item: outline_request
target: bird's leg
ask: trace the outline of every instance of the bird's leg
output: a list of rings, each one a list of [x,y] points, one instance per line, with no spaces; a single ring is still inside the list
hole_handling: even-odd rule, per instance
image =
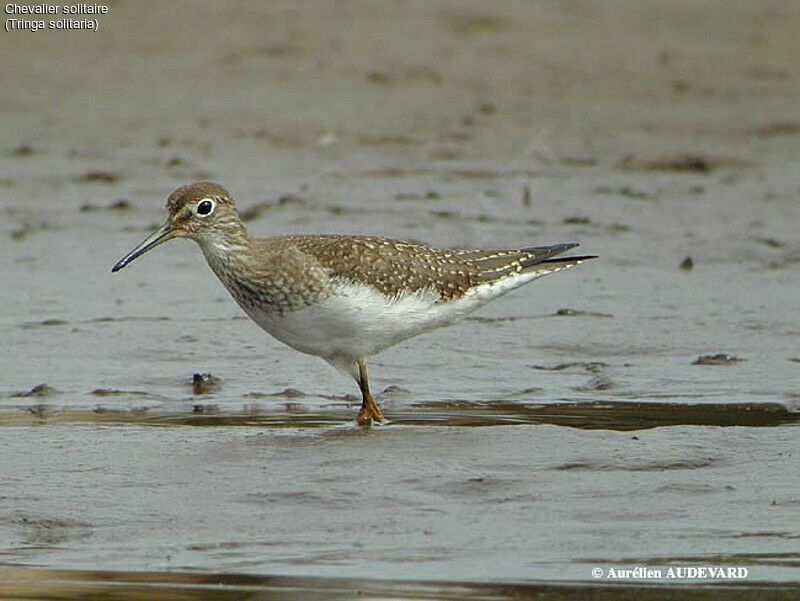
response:
[[[362,405],[357,417],[357,422],[362,425],[369,425],[372,421],[379,422],[383,421],[383,416],[381,411],[370,392],[366,364],[365,360],[362,358],[358,360],[358,382],[362,395]]]

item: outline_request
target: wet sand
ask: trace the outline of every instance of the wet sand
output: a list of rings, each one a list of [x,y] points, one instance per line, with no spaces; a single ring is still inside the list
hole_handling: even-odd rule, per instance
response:
[[[0,35],[2,149],[0,261],[0,439],[0,595],[34,596],[45,585],[97,595],[141,595],[151,577],[180,598],[191,598],[215,574],[228,573],[231,599],[244,590],[272,599],[274,577],[300,597],[350,595],[355,581],[363,594],[450,598],[509,598],[525,594],[668,599],[675,581],[641,589],[592,579],[591,568],[692,565],[747,566],[750,577],[728,593],[763,597],[793,598],[800,568],[796,444],[800,397],[800,323],[795,306],[800,286],[800,68],[796,38],[800,14],[783,3],[729,2],[724,13],[690,3],[547,4],[414,2],[271,6],[176,2],[141,10],[139,3],[117,2],[97,32]],[[253,233],[336,232],[381,234],[452,247],[495,247],[576,241],[601,259],[520,289],[452,328],[415,339],[374,358],[370,373],[390,423],[367,431],[354,427],[355,387],[320,361],[280,346],[243,317],[190,243],[170,243],[113,276],[109,266],[163,219],[163,197],[176,186],[199,177],[220,180],[234,193]],[[219,378],[207,391],[192,386],[195,372]],[[578,593],[564,581],[583,581]]]

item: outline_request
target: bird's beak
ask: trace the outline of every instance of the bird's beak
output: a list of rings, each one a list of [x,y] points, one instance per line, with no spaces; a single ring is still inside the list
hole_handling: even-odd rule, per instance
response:
[[[111,272],[116,272],[124,267],[135,259],[164,242],[168,241],[176,235],[175,231],[170,223],[168,221],[160,227],[142,241],[126,255],[112,266]]]

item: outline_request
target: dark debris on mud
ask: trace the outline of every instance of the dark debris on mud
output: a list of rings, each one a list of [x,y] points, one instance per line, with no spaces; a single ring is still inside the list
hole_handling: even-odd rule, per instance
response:
[[[260,217],[263,213],[272,209],[295,204],[302,204],[307,203],[305,199],[299,196],[292,194],[288,194],[280,196],[276,202],[261,202],[250,206],[240,211],[240,217],[245,221],[252,221]]]
[[[729,365],[744,361],[746,359],[723,353],[718,353],[716,354],[702,355],[692,362],[692,365]]]
[[[85,203],[79,207],[79,211],[84,213],[95,212],[102,210],[117,211],[127,211],[132,209],[133,207],[132,203],[126,199],[118,199],[108,204],[107,206],[103,207],[93,203]]]
[[[32,234],[38,231],[45,231],[54,229],[50,223],[43,221],[41,221],[36,223],[26,222],[22,224],[11,232],[11,238],[16,241],[20,241],[26,239]]]
[[[591,223],[591,218],[584,216],[572,216],[563,219],[561,223],[568,225],[587,225]]]
[[[86,172],[77,178],[80,183],[101,183],[110,184],[118,182],[121,178],[120,173],[104,170],[91,170]]]
[[[59,392],[54,388],[45,383],[37,385],[27,391],[14,393],[15,394],[9,395],[13,398],[48,397]]]
[[[658,193],[652,192],[647,192],[627,185],[616,188],[613,188],[609,186],[598,186],[593,191],[594,194],[603,195],[619,195],[627,198],[643,200],[648,199],[653,199],[658,197]]]
[[[800,123],[794,122],[776,122],[761,126],[756,131],[757,135],[762,138],[771,138],[781,136],[789,136],[800,135]]]
[[[534,369],[546,371],[555,371],[576,370],[589,373],[600,373],[604,368],[608,367],[608,363],[598,362],[568,362],[555,365],[556,366],[546,366],[536,365],[530,366]]]
[[[29,144],[21,144],[11,150],[10,154],[15,157],[28,157],[37,153],[34,147]]]
[[[613,314],[593,311],[588,311],[578,310],[570,308],[559,308],[554,314],[554,316],[583,316],[605,318],[614,318]]]
[[[404,192],[395,194],[394,199],[399,201],[414,200],[440,200],[443,196],[438,192],[429,188],[425,193],[408,193]]]
[[[193,394],[198,395],[210,394],[218,390],[221,386],[221,380],[217,377],[209,373],[193,373],[191,385]]]
[[[777,249],[783,248],[787,245],[784,242],[772,237],[764,237],[752,236],[751,240],[769,247]]]
[[[101,397],[122,396],[150,396],[149,393],[142,391],[129,391],[116,389],[102,388],[96,388],[89,393],[93,396]]]
[[[60,319],[54,318],[50,318],[44,320],[32,322],[26,322],[22,323],[19,327],[26,329],[34,329],[42,327],[47,327],[68,325],[70,322]]]
[[[632,155],[626,156],[619,162],[618,168],[629,171],[653,171],[676,172],[707,174],[714,170],[725,167],[746,167],[746,162],[737,159],[726,157],[714,157],[696,153],[673,153],[658,156],[645,158]]]

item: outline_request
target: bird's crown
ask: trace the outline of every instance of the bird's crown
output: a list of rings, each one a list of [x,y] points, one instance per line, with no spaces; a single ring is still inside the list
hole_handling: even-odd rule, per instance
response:
[[[217,183],[209,181],[200,181],[179,187],[170,194],[167,200],[166,206],[170,215],[174,215],[180,212],[185,206],[200,202],[205,199],[209,199],[221,203],[232,204],[232,200],[228,192],[224,187]]]

